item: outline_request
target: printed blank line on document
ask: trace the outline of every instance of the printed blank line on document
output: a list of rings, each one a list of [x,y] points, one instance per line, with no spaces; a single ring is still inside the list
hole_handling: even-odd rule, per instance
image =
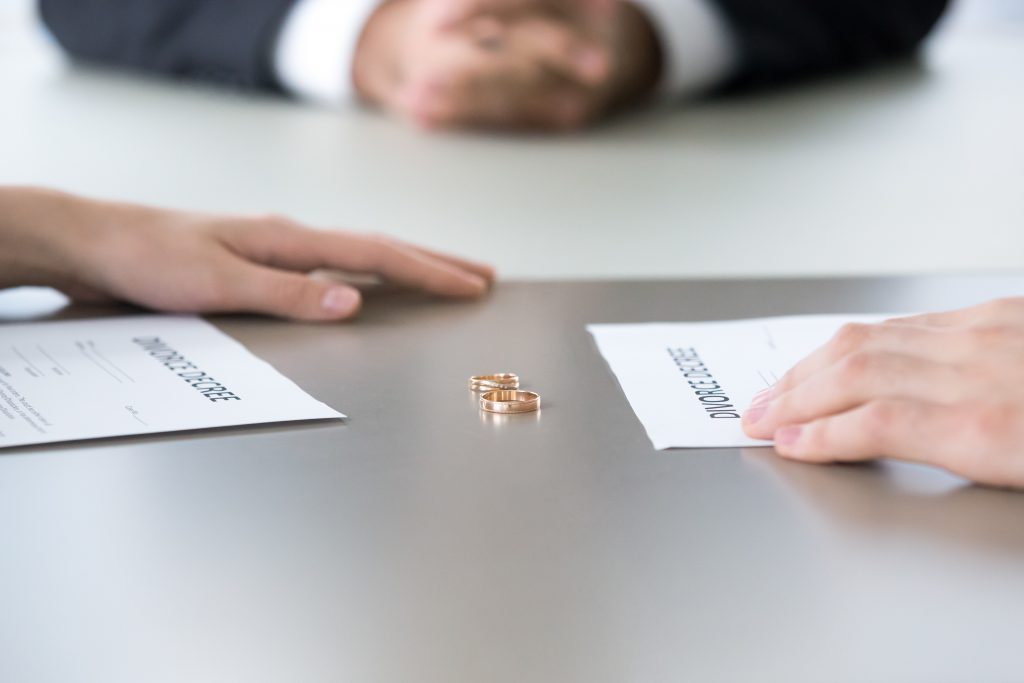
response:
[[[25,363],[35,372],[37,377],[43,377],[44,373],[29,359],[24,355],[18,347],[11,346],[12,351]]]
[[[89,348],[92,352],[92,353],[127,379],[133,383],[135,383],[135,379],[117,365],[111,361],[103,354],[99,350],[94,342],[90,340],[88,343]]]
[[[91,362],[117,382],[122,384],[125,382],[114,372],[116,371],[134,383],[134,379],[106,358],[96,350],[94,342],[89,342],[88,347],[83,341],[76,341],[75,344],[85,358]]]
[[[37,350],[43,355],[57,368],[66,375],[71,375],[72,373],[41,346],[37,346]]]

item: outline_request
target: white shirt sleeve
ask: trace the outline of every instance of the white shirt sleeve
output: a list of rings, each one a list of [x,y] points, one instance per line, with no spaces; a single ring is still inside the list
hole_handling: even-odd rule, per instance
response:
[[[697,94],[717,86],[729,78],[736,67],[738,54],[729,25],[711,0],[631,0],[640,8],[645,11],[660,39],[664,61],[664,70],[659,90],[666,97],[678,97]]]
[[[278,39],[274,56],[274,65],[277,77],[282,86],[294,95],[320,103],[332,105],[354,98],[354,88],[352,71],[355,52],[366,22],[381,0],[298,0],[287,16]]]

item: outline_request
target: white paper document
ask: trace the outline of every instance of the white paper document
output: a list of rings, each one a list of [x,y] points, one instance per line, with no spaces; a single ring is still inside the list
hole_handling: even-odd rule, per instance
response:
[[[55,442],[279,422],[340,418],[344,416],[305,393],[298,386],[215,327],[196,317],[139,316],[91,320],[0,325],[0,448]]]
[[[600,351],[618,379],[628,399],[656,449],[740,447],[769,444],[746,437],[741,428],[741,416],[757,393],[773,385],[791,366],[828,341],[845,322],[878,322],[891,316],[819,315],[698,323],[609,324],[588,326]]]

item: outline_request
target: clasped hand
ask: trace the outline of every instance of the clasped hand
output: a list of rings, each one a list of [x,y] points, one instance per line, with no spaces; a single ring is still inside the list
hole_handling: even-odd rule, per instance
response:
[[[389,0],[370,20],[357,50],[354,77],[360,96],[426,128],[462,127],[561,130],[578,128],[647,95],[657,81],[660,57],[653,30],[638,9],[618,0]]]

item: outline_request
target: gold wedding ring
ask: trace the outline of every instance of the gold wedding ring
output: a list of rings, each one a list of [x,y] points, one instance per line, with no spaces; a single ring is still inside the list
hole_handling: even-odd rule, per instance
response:
[[[506,414],[525,413],[537,411],[540,407],[540,396],[534,392],[510,390],[495,390],[482,394],[480,401],[480,406],[485,411],[493,413]]]
[[[472,391],[516,390],[520,387],[520,381],[518,375],[511,373],[501,373],[499,374],[472,376],[469,381],[469,386]]]

